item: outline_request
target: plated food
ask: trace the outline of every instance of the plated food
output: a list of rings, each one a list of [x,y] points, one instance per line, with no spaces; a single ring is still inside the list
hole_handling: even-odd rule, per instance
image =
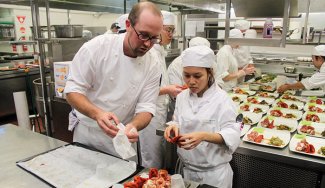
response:
[[[290,139],[290,132],[284,131],[280,131],[269,129],[264,128],[260,127],[254,127],[250,129],[243,138],[243,142],[244,141],[256,144],[261,145],[269,146],[279,148],[283,148],[289,143]]]
[[[269,106],[265,105],[255,104],[247,103],[243,103],[239,106],[239,110],[237,111],[241,112],[250,111],[248,112],[259,113],[264,114],[269,110]]]
[[[254,91],[244,89],[240,88],[234,88],[233,91],[233,93],[247,95],[253,95],[257,93]]]
[[[325,104],[324,99],[315,97],[308,97],[308,102],[310,103],[314,103],[320,105],[324,105]]]
[[[276,75],[270,74],[266,74],[261,76],[262,78],[261,79],[256,81],[258,83],[265,83],[272,82],[276,77]]]
[[[291,95],[287,94],[283,94],[281,97],[281,99],[290,100],[288,101],[293,101],[302,102],[302,103],[306,102],[306,98],[305,100],[304,98]]]
[[[298,120],[302,118],[302,111],[295,110],[284,108],[274,107],[270,109],[267,114],[275,117],[282,117],[284,118]]]
[[[155,168],[150,168],[149,171],[148,177],[136,176],[134,176],[133,181],[130,181],[123,184],[124,186],[124,188],[144,188],[163,187],[170,188],[171,186],[171,178],[167,170],[159,169],[161,170],[159,170]]]
[[[325,113],[324,113],[308,112],[308,111],[304,113],[302,119],[308,121],[310,121],[320,123],[325,123]]]
[[[324,150],[325,144],[325,140],[321,138],[306,136],[308,135],[295,134],[292,138],[290,142],[289,147],[290,151],[307,155],[321,157],[325,158],[325,156],[323,152]]]
[[[323,123],[319,123],[307,121],[301,121],[298,126],[297,129],[298,133],[302,134],[306,134],[312,136],[318,137],[325,138],[325,124]]]
[[[304,103],[296,101],[292,101],[283,99],[279,99],[275,101],[276,106],[281,108],[285,108],[297,110],[301,110],[304,106]]]
[[[262,127],[270,129],[281,130],[293,132],[295,131],[298,125],[298,123],[296,120],[283,118],[282,117],[264,116],[260,122],[259,122],[257,126],[260,127]]]
[[[275,85],[273,84],[271,85],[267,84],[263,84],[262,86],[261,84],[261,90],[264,91],[274,92],[276,89]]]
[[[274,98],[274,99],[279,97],[279,94],[278,93],[274,93],[261,91],[259,92],[258,93],[257,91],[256,96],[268,98]]]
[[[313,103],[308,103],[304,106],[304,110],[307,111],[321,113],[325,113],[325,105],[321,105]]]
[[[238,106],[239,106],[239,104],[247,99],[247,95],[239,94],[229,93],[229,95],[234,103]]]
[[[246,101],[244,101],[250,103],[254,104],[267,105],[271,105],[275,100],[276,99],[261,97],[253,96],[251,97],[247,97]]]

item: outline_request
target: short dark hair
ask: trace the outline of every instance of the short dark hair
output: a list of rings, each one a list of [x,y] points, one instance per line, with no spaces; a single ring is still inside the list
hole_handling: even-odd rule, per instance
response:
[[[112,23],[111,27],[109,28],[111,29],[115,28],[119,29],[120,28],[117,23]]]
[[[136,4],[132,7],[132,8],[129,14],[128,19],[129,19],[132,26],[134,26],[137,22],[140,15],[143,10],[147,8],[149,9],[156,15],[162,16],[162,14],[160,10],[154,3],[150,2],[141,2]]]

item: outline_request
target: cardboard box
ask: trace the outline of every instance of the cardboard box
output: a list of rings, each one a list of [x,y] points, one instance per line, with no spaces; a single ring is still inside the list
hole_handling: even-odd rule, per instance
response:
[[[64,98],[66,97],[63,94],[65,86],[69,72],[70,64],[71,66],[72,61],[68,61],[64,62],[54,62],[54,74],[55,90],[56,96]]]

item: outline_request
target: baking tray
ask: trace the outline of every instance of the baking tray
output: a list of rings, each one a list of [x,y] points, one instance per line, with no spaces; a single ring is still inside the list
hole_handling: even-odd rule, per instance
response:
[[[101,151],[91,147],[85,145],[77,142],[72,142],[74,143],[67,144],[50,150],[40,153],[24,159],[17,161],[16,164],[17,166],[26,171],[34,176],[38,178],[45,183],[52,187],[56,187],[54,185],[44,179],[40,176],[34,173],[28,169],[20,165],[20,163],[29,161],[30,160],[34,159],[34,158],[45,154],[64,147],[70,146],[70,145],[79,147],[96,152],[97,152],[113,157],[124,161],[128,161],[116,156]],[[136,167],[136,169],[134,173],[118,182],[119,183],[121,183],[134,176],[140,172],[145,168],[137,164]]]

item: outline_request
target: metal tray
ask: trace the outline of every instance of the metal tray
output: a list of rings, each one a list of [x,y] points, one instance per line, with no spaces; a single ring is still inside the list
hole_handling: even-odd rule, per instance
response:
[[[74,142],[73,143],[67,144],[63,146],[46,151],[32,156],[18,161],[17,160],[16,165],[29,173],[33,175],[41,180],[45,183],[52,187],[56,187],[54,185],[47,181],[42,177],[36,174],[22,166],[20,163],[29,161],[35,158],[36,157],[40,156],[53,151],[70,145],[79,147],[96,152],[98,152],[124,161],[128,161],[110,154],[103,152],[80,143]],[[144,167],[137,165],[136,167],[136,171],[129,176],[125,178],[118,182],[119,183],[121,183],[137,174],[144,169]]]

